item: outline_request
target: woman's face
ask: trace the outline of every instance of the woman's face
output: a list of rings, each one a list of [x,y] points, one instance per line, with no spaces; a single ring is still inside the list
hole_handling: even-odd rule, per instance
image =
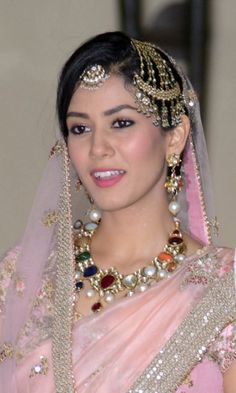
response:
[[[163,194],[166,171],[165,160],[167,152],[168,135],[152,124],[152,120],[137,112],[137,107],[131,89],[126,88],[122,77],[112,75],[99,88],[92,90],[79,87],[74,94],[69,105],[67,116],[69,154],[80,179],[87,190],[100,208],[105,211],[111,211],[125,208],[152,196],[157,201],[158,195]]]

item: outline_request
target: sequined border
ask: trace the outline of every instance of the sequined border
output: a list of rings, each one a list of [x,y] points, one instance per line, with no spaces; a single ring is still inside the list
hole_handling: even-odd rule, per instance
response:
[[[233,274],[231,271],[221,279],[216,281],[214,285],[210,287],[207,293],[204,297],[191,311],[187,318],[181,323],[176,332],[126,393],[174,393],[192,369],[203,357],[207,350],[207,348],[216,338],[225,326],[236,319],[235,311],[236,309],[234,289],[234,279]]]
[[[71,203],[69,164],[69,159],[66,145],[64,142],[63,161],[63,178],[62,191],[60,197],[58,232],[58,237],[57,272],[55,294],[55,309],[53,321],[52,348],[54,374],[55,378],[56,393],[74,393],[75,391],[72,367],[72,329],[74,301],[74,256],[73,241]]]

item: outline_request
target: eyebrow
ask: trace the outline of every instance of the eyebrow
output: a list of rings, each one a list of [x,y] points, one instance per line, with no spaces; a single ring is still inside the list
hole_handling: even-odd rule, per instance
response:
[[[102,115],[109,116],[122,110],[125,109],[137,110],[136,108],[130,105],[126,104],[122,104],[122,105],[117,106],[113,108],[107,110],[102,113],[104,114]],[[85,119],[89,119],[89,115],[85,113],[81,112],[78,112],[72,111],[67,113],[67,118],[70,117],[80,117]]]

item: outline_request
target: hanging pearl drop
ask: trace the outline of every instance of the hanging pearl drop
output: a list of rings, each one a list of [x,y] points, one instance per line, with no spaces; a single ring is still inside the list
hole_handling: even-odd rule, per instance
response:
[[[148,289],[148,285],[144,284],[140,284],[137,288],[137,291],[140,292],[144,292]]]
[[[178,202],[176,201],[172,201],[171,203],[170,201],[169,207],[169,211],[174,215],[178,214],[180,210],[180,206]]]
[[[91,287],[90,289],[87,289],[86,291],[86,295],[89,299],[90,298],[94,297],[96,293],[95,290],[94,291]]]
[[[89,216],[90,219],[92,220],[90,221],[97,222],[101,219],[101,214],[100,210],[94,208],[90,211]]]
[[[114,299],[114,295],[110,292],[107,292],[104,297],[104,298],[107,303],[111,303]]]
[[[126,296],[129,297],[133,296],[135,293],[134,291],[130,291],[128,292],[127,292]]]

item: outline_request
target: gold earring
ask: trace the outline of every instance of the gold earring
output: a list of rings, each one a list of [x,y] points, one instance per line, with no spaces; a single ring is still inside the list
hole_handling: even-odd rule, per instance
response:
[[[182,161],[179,154],[174,153],[170,155],[169,155],[167,159],[167,176],[165,186],[166,189],[171,198],[171,200],[169,206],[169,211],[175,216],[179,213],[180,209],[180,206],[176,199],[178,195],[184,184],[183,179],[181,173],[181,163]]]

